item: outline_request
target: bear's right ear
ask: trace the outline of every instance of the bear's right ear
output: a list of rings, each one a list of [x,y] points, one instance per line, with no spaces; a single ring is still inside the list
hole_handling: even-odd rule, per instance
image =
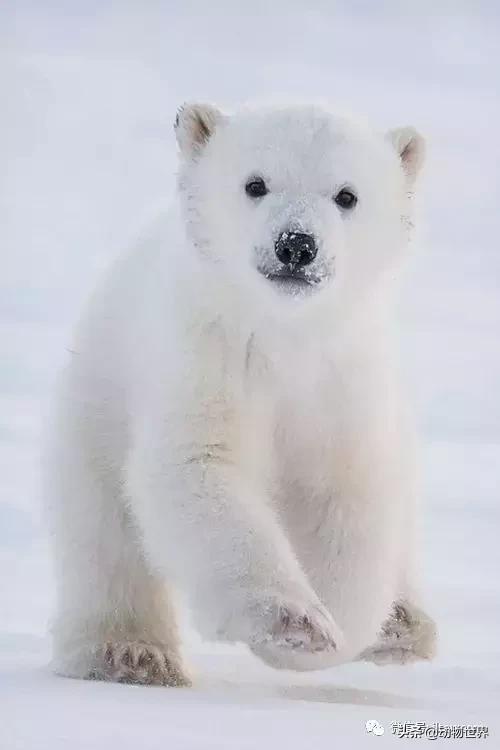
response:
[[[174,127],[178,144],[182,154],[187,157],[191,157],[200,151],[212,136],[216,128],[224,119],[224,115],[215,107],[209,104],[187,103],[178,110]]]
[[[412,126],[407,126],[391,130],[385,135],[399,156],[402,168],[408,183],[412,185],[421,169],[425,158],[425,140]]]

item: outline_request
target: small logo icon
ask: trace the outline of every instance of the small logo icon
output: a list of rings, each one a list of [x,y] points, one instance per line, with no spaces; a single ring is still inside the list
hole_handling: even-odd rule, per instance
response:
[[[374,720],[368,720],[365,725],[367,733],[371,733],[377,736],[384,735],[384,729],[382,725],[378,721]]]

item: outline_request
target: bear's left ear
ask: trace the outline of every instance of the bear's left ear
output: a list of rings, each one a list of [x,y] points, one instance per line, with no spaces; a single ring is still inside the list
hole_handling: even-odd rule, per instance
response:
[[[191,157],[200,151],[209,140],[217,127],[224,120],[224,115],[215,107],[208,104],[189,103],[184,105],[178,110],[174,127],[178,144],[182,154],[187,157]]]
[[[418,132],[415,128],[408,126],[390,130],[386,136],[395,149],[399,156],[403,170],[409,183],[413,184],[425,160],[425,139]]]

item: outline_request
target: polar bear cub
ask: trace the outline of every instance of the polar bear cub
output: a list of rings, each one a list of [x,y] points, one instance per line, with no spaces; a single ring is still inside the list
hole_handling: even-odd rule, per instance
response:
[[[400,662],[433,656],[436,628],[418,604],[414,534],[416,499],[412,428],[398,387],[391,332],[391,314],[397,270],[408,251],[413,187],[423,159],[424,140],[410,127],[384,134],[315,105],[247,110],[228,115],[209,105],[182,106],[175,124],[180,157],[177,203],[146,240],[114,266],[94,296],[76,334],[71,361],[63,375],[53,431],[49,493],[54,533],[58,608],[54,628],[54,667],[61,675],[167,685],[189,685],[190,675],[182,660],[176,618],[178,596],[185,600],[202,635],[208,638],[247,644],[261,659],[279,668],[316,669],[355,659]]]

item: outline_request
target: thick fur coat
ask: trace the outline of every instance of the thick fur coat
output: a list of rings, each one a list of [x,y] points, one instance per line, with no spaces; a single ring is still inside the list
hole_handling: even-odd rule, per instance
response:
[[[260,657],[278,668],[315,669],[358,658],[400,662],[433,656],[435,628],[418,604],[415,539],[416,489],[413,430],[399,387],[391,327],[393,302],[399,268],[408,252],[413,188],[423,157],[423,140],[411,127],[380,134],[366,126],[313,106],[244,110],[229,116],[208,105],[185,105],[177,115],[176,130],[180,153],[177,203],[144,242],[116,264],[93,297],[76,334],[71,361],[63,375],[52,433],[48,494],[53,526],[59,605],[54,626],[54,667],[61,674],[146,683],[187,685],[191,677],[182,660],[176,617],[177,595],[183,596],[202,635],[211,639],[245,642]]]

